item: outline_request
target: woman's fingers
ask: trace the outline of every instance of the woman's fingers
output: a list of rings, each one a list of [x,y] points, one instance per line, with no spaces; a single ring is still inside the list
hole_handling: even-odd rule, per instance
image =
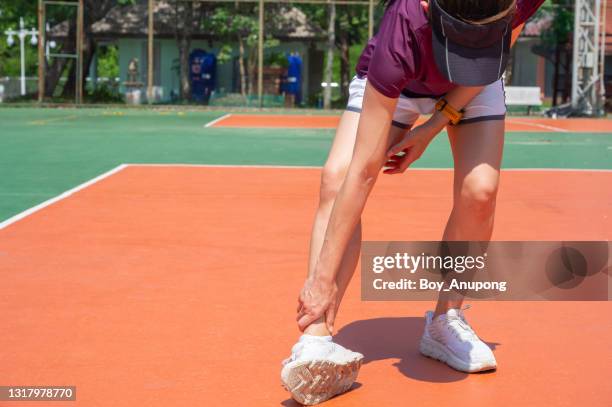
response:
[[[389,149],[387,153],[387,157],[392,157],[402,152],[407,148],[409,147],[409,146],[405,140],[402,140],[401,142],[393,146]]]
[[[414,142],[414,138],[412,137],[412,133],[410,132],[399,142],[391,147],[388,151],[387,154],[388,157],[392,157],[404,151],[412,146]]]
[[[301,296],[299,296],[298,299],[298,303],[297,307],[296,312],[299,312],[303,305],[303,303],[301,299]]]
[[[395,174],[403,172],[400,169],[407,157],[407,154],[400,155],[396,155],[389,159],[385,164],[385,168],[383,172],[385,174]],[[408,151],[413,150],[412,149],[406,150]]]
[[[420,153],[415,149],[412,149],[406,156],[404,160],[401,164],[400,166],[400,170],[402,173],[415,161],[420,157]]]
[[[300,330],[300,331],[304,331],[307,327],[319,318],[320,317],[312,313],[306,313],[300,317],[298,320],[298,326]]]
[[[421,153],[417,148],[412,148],[407,151],[407,154],[399,158],[395,158],[395,156],[393,160],[388,160],[385,166],[387,168],[382,172],[385,174],[399,174],[404,173],[409,166],[420,157]]]
[[[302,316],[306,313],[306,307],[304,307],[304,301],[302,300],[302,296],[300,295],[298,299],[298,304],[297,315],[295,318],[296,321],[299,321]]]
[[[301,303],[300,306],[297,311],[296,321],[300,321],[299,320],[302,316],[306,314],[307,310],[303,303]]]

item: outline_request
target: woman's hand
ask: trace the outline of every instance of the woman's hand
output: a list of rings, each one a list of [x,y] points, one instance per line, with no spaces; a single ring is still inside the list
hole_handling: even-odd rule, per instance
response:
[[[421,156],[429,144],[433,139],[444,127],[447,122],[446,118],[442,118],[436,113],[428,121],[408,132],[401,141],[390,148],[387,153],[388,158],[383,173],[388,174],[397,174],[402,173],[415,161]]]
[[[333,330],[337,301],[337,286],[334,280],[330,280],[319,278],[316,275],[307,279],[298,299],[298,314],[296,319],[300,330],[303,331],[312,323],[323,317],[330,334]]]

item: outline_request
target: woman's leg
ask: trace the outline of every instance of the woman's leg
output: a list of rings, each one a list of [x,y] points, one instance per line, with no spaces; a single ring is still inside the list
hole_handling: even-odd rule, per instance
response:
[[[504,140],[504,120],[489,120],[448,127],[448,134],[451,145],[454,161],[453,207],[442,239],[452,241],[472,240],[477,241],[489,241],[493,230],[496,199],[498,187]],[[450,291],[440,295],[435,312],[435,316],[445,313],[448,309],[460,307],[464,298]]]
[[[319,205],[317,209],[311,235],[308,276],[314,271],[323,243],[327,226],[336,196],[343,183],[350,164],[355,143],[360,114],[352,111],[345,111],[342,116],[327,161],[322,170]],[[337,307],[339,308],[342,298],[354,273],[359,259],[361,240],[361,221],[352,233],[351,239],[343,256],[342,262],[336,278],[336,282],[338,289],[338,296]],[[307,327],[304,332],[313,335],[331,335],[322,319]],[[390,139],[394,142],[400,139],[407,130],[392,126]]]
[[[312,228],[310,245],[308,275],[310,277],[316,265],[335,198],[342,185],[352,157],[360,114],[352,111],[347,110],[342,114],[330,152],[322,171],[319,202]],[[361,238],[361,224],[359,223],[354,232],[343,259],[342,266],[337,276],[337,284],[340,296],[342,296],[349,282],[358,260]],[[313,335],[330,335],[322,319],[307,327],[304,332]]]

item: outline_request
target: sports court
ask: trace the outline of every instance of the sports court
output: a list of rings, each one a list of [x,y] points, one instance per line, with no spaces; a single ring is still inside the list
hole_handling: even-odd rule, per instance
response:
[[[0,306],[5,334],[0,336],[0,374],[6,384],[77,385],[77,402],[56,402],[57,406],[297,406],[280,384],[280,364],[298,335],[294,318],[296,298],[306,272],[310,228],[316,206],[320,173],[337,124],[338,115],[246,114],[211,111],[117,109],[0,109],[0,252]],[[476,302],[466,316],[493,349],[500,366],[495,373],[466,375],[418,354],[424,312],[433,305],[425,302],[360,302],[358,271],[345,299],[337,323],[337,342],[365,354],[365,362],[353,390],[324,404],[328,406],[463,406],[608,406],[612,396],[609,379],[612,374],[610,302]],[[610,240],[612,236],[612,120],[589,119],[556,120],[509,117],[494,240]],[[364,215],[364,240],[439,240],[451,205],[452,162],[446,135],[438,136],[412,170],[401,176],[381,176]],[[1,403],[2,406],[36,406],[39,402]]]

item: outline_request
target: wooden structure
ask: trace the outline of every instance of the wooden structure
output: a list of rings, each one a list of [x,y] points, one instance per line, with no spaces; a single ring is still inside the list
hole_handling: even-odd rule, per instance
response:
[[[75,75],[75,104],[81,104],[83,100],[83,61],[84,7],[83,0],[38,0],[38,29],[39,33],[38,50],[38,100],[40,104],[44,101],[45,93],[46,62],[45,58],[46,36],[46,10],[47,6],[69,6],[76,7],[77,11],[76,16],[76,49],[74,54],[56,53],[49,53],[48,56],[52,58],[63,58],[74,59],[76,64]]]

